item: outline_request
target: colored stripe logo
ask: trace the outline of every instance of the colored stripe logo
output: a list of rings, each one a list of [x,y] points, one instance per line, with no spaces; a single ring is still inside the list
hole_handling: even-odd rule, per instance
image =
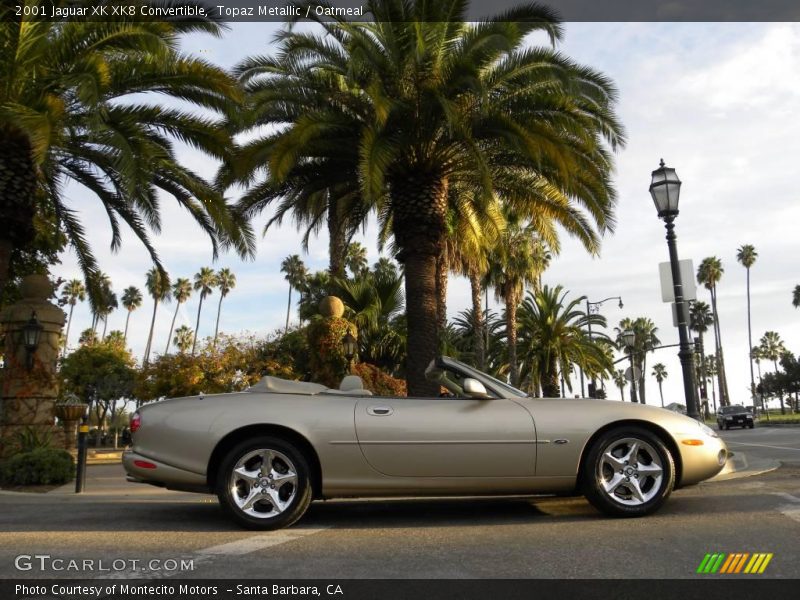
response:
[[[773,557],[773,553],[707,553],[696,570],[697,574],[762,574]]]

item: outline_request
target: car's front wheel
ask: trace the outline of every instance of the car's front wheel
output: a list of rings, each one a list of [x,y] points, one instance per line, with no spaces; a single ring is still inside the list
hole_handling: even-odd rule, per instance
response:
[[[293,445],[280,439],[266,436],[247,440],[234,447],[222,461],[217,479],[217,495],[221,505],[232,518],[245,527],[252,529],[271,530],[286,527],[298,520],[308,508],[312,495],[308,464],[302,453]]]
[[[656,511],[666,500],[672,492],[675,482],[675,470],[673,457],[659,437],[645,429],[631,426],[614,429],[603,434],[590,449],[585,464],[584,480],[585,494],[591,504],[606,514],[623,517],[640,517]]]

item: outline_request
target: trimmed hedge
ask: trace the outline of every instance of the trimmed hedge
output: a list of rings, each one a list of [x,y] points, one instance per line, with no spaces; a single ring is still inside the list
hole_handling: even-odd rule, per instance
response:
[[[4,485],[49,485],[66,483],[74,478],[75,472],[75,466],[71,454],[62,449],[48,448],[38,448],[31,451],[18,453],[0,464],[0,482]]]

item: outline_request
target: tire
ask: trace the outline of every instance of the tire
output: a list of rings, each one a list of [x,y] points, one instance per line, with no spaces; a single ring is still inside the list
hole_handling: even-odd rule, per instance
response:
[[[583,476],[585,496],[592,505],[603,513],[617,517],[641,517],[655,512],[668,498],[675,486],[675,470],[673,457],[659,437],[646,429],[634,426],[626,426],[611,430],[603,434],[590,449],[585,463]]]
[[[216,492],[221,506],[228,515],[243,527],[260,530],[272,530],[288,527],[302,517],[311,502],[312,489],[308,464],[303,454],[294,445],[279,438],[264,436],[246,440],[234,447],[225,457],[219,467]],[[264,468],[269,461],[269,469]]]

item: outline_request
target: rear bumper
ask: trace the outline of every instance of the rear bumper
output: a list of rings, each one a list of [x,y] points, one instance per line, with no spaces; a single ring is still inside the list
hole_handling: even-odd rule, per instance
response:
[[[122,463],[127,475],[127,480],[131,482],[148,484],[173,490],[207,493],[209,492],[205,476],[172,466],[137,453],[130,449],[126,449],[122,456]]]

